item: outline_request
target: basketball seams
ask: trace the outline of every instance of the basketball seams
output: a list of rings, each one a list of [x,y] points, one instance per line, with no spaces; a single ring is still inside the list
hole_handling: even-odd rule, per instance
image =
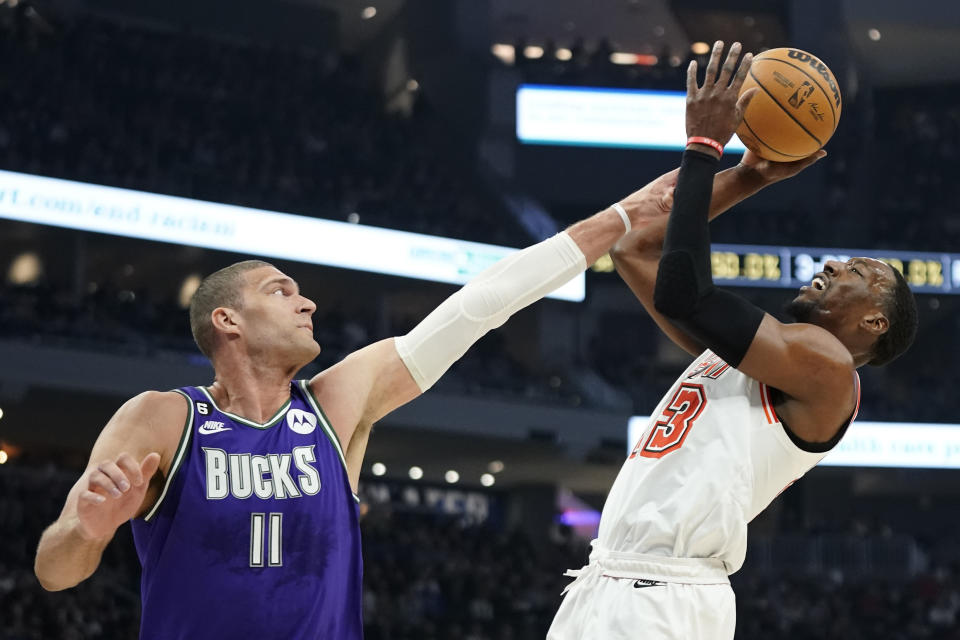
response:
[[[753,69],[750,69],[749,74],[758,87],[764,91],[779,108],[809,136],[822,147],[823,145],[819,138],[812,133],[791,113],[777,99],[760,81],[754,74]]]
[[[836,129],[837,125],[837,118],[835,108],[832,101],[829,87],[826,89],[822,86],[817,77],[812,75],[804,68],[784,60],[777,58],[761,58],[758,60],[754,60],[754,65],[757,62],[776,62],[784,64],[798,71],[814,82],[823,93],[826,98],[826,102],[830,107],[833,120],[833,128]]]

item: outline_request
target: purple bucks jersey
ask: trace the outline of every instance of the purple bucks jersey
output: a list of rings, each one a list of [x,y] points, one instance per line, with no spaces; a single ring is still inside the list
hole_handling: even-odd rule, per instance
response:
[[[335,432],[304,381],[292,382],[290,398],[264,425],[220,410],[204,388],[179,389],[190,404],[187,422],[160,497],[145,518],[132,521],[135,543],[142,567],[142,640],[211,640],[241,638],[297,640],[352,640],[362,638],[361,601],[362,561],[356,497],[350,491],[343,452]]]

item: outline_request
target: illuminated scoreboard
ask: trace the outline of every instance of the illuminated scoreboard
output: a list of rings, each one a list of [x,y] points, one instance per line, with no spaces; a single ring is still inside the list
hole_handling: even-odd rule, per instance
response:
[[[838,249],[714,244],[712,257],[713,273],[716,282],[733,285],[795,288],[809,284],[815,275],[824,270],[825,263],[832,260],[844,262],[854,257],[870,257],[882,260],[900,271],[916,293],[960,294],[960,254],[853,249]]]
[[[960,254],[856,249],[834,249],[801,247],[713,244],[712,265],[714,278],[717,283],[730,286],[746,286],[784,288],[796,288],[809,284],[815,275],[823,270],[826,262],[832,260],[844,262],[854,257],[871,257],[885,261],[900,271],[915,293],[960,294]],[[612,261],[606,256],[593,267],[593,271],[613,271]]]

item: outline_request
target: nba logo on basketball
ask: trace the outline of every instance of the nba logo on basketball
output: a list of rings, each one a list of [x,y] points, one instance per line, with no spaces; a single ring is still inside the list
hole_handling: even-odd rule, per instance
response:
[[[799,108],[812,93],[815,89],[813,85],[808,81],[804,81],[802,84],[793,94],[788,100],[790,105],[795,108]]]

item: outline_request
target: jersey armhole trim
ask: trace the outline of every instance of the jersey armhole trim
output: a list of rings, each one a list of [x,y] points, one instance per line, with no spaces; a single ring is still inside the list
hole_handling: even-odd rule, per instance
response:
[[[843,423],[835,434],[828,440],[824,442],[811,442],[804,440],[794,433],[785,421],[777,414],[772,402],[770,404],[770,409],[773,414],[779,421],[788,437],[795,446],[804,451],[811,453],[826,453],[830,451],[838,444],[845,434],[849,427],[855,420],[859,411],[860,401],[860,382],[858,374],[854,371],[856,398],[854,410],[848,419]]]
[[[304,395],[314,412],[318,417],[321,427],[324,432],[333,445],[343,465],[344,470],[349,478],[349,473],[343,450],[339,438],[321,407],[319,402],[314,395],[307,380],[300,380],[299,385]]]
[[[144,521],[149,522],[159,509],[164,500],[169,489],[184,459],[188,445],[190,441],[194,419],[194,404],[191,398],[187,394],[177,388],[174,392],[180,394],[186,401],[188,405],[188,411],[182,434],[169,472],[166,479],[161,493],[156,502],[153,506],[143,518]]]

